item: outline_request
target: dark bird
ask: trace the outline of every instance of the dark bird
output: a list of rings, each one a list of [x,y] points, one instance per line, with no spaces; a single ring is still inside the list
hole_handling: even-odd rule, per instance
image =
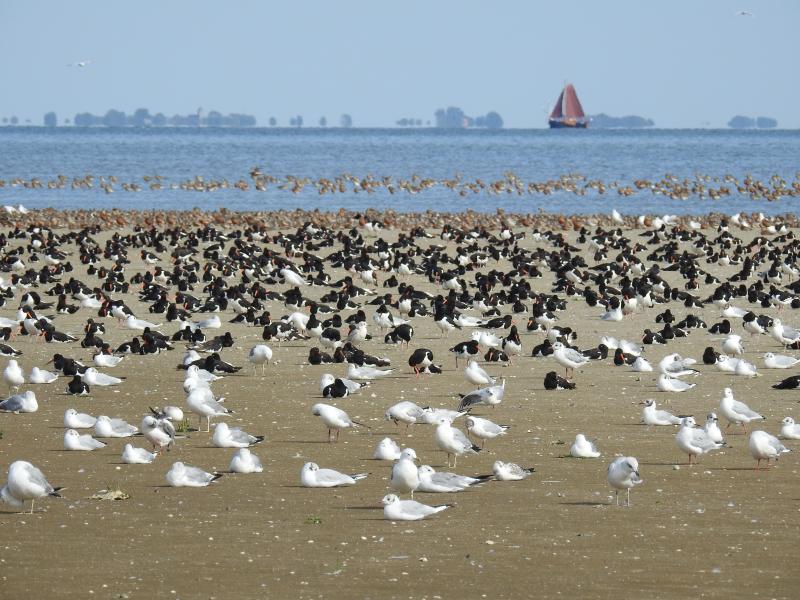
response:
[[[546,390],[568,390],[575,389],[576,384],[561,377],[554,371],[549,371],[544,378],[544,386]]]

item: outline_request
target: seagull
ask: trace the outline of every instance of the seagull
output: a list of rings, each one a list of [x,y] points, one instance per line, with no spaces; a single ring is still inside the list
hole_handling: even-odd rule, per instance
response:
[[[263,344],[259,344],[250,349],[248,356],[248,360],[254,365],[254,375],[259,364],[262,369],[262,374],[263,376],[265,366],[272,358],[273,353],[270,347],[264,344]]]
[[[692,456],[698,456],[723,447],[726,445],[724,441],[715,441],[708,435],[704,429],[696,428],[696,423],[693,417],[689,416],[682,419],[681,426],[675,438],[675,442],[679,449],[685,452],[689,455],[689,464],[692,465]]]
[[[751,12],[746,10],[741,10],[734,14],[737,16],[749,17],[753,17],[755,15]]]
[[[488,419],[472,416],[468,416],[465,421],[465,425],[468,432],[481,440],[481,449],[484,445],[486,439],[493,439],[500,436],[505,435],[510,426],[497,424]]]
[[[50,384],[58,380],[59,374],[35,367],[32,367],[29,379],[29,383],[34,384]]]
[[[141,422],[141,429],[143,436],[153,445],[157,455],[164,446],[168,449],[174,442],[176,432],[174,426],[171,421],[165,418],[158,418],[153,415],[146,415]]]
[[[424,413],[423,409],[413,402],[409,401],[402,401],[388,408],[384,416],[385,420],[392,421],[397,425],[400,421],[404,423],[408,426],[420,422]]]
[[[744,350],[741,338],[741,336],[734,334],[730,334],[723,340],[722,347],[724,352],[730,355],[739,355],[743,354]]]
[[[435,440],[438,447],[447,453],[448,467],[451,454],[454,458],[453,467],[456,467],[457,457],[462,454],[474,454],[482,450],[470,441],[462,431],[456,428],[452,427],[452,421],[445,417],[440,416],[435,434]]]
[[[644,482],[639,476],[639,467],[637,459],[633,457],[620,457],[609,463],[607,471],[607,480],[616,493],[617,507],[619,503],[618,495],[620,490],[625,489],[627,493],[627,497],[626,506],[630,507],[630,489]]]
[[[430,506],[411,500],[401,500],[394,494],[388,494],[381,500],[384,507],[384,518],[388,520],[397,521],[410,521],[423,519],[431,515],[442,511],[452,506],[451,504],[447,504],[434,506]]]
[[[129,424],[122,419],[114,418],[110,418],[107,416],[101,415],[97,417],[95,425],[95,436],[102,438],[116,438],[129,437],[135,434],[139,431],[137,427]]]
[[[301,470],[301,485],[305,487],[318,488],[325,488],[354,485],[359,480],[366,478],[368,474],[364,473],[349,475],[330,469],[321,469],[316,463],[310,462],[306,462]]]
[[[230,463],[229,469],[231,472],[244,474],[255,473],[259,473],[263,472],[263,467],[259,458],[255,455],[247,448],[240,448],[233,456]]]
[[[8,363],[3,372],[3,380],[8,385],[10,390],[15,392],[18,391],[19,387],[25,383],[24,374],[17,361],[11,358]]]
[[[690,358],[683,358],[680,354],[674,353],[666,356],[659,362],[659,371],[663,374],[679,378],[688,375],[698,374],[698,371],[689,366],[696,364],[697,360]]]
[[[94,428],[96,422],[96,418],[88,414],[80,413],[74,408],[70,408],[65,411],[64,418],[64,426],[71,429]]]
[[[747,431],[747,423],[757,420],[766,420],[766,418],[748,407],[745,403],[735,400],[731,388],[726,387],[723,392],[723,397],[720,402],[720,414],[728,420],[728,428],[732,424],[741,424],[745,431]]]
[[[168,484],[173,487],[205,487],[222,477],[222,473],[208,473],[199,468],[187,465],[179,461],[174,463],[166,475],[166,479]]]
[[[212,439],[212,444],[217,447],[222,448],[245,448],[263,442],[265,438],[264,436],[254,436],[249,434],[238,428],[230,428],[225,422],[220,422],[215,425],[215,430]]]
[[[486,371],[474,360],[469,360],[467,366],[464,371],[465,378],[471,383],[475,385],[485,385],[494,386],[495,382],[494,378],[490,377]]]
[[[394,461],[399,459],[401,454],[401,450],[398,444],[388,437],[386,437],[379,442],[373,454],[373,459],[388,461]]]
[[[493,471],[495,479],[499,481],[517,481],[525,479],[535,472],[535,467],[524,468],[515,463],[507,463],[500,461],[495,461],[493,465]]]
[[[563,343],[558,341],[553,344],[553,357],[561,366],[565,367],[565,377],[569,380],[569,371],[583,366],[591,360],[579,352],[571,348],[565,347]]]
[[[649,399],[644,402],[644,408],[642,411],[642,421],[645,425],[652,426],[658,426],[679,425],[681,422],[681,417],[676,416],[667,411],[657,409],[655,400]]]
[[[570,449],[570,455],[576,458],[597,458],[601,456],[601,454],[594,443],[586,438],[584,434],[578,433]]]
[[[197,414],[199,419],[198,425],[203,416],[207,419],[207,427],[206,432],[210,432],[210,421],[212,417],[222,417],[227,416],[233,412],[221,404],[224,398],[216,399],[209,388],[197,387],[189,392],[186,399],[187,406],[192,413]]]
[[[800,363],[800,359],[784,355],[778,355],[768,352],[763,355],[765,368],[770,369],[787,369],[793,367],[799,363]]]
[[[69,67],[77,67],[82,68],[86,67],[92,63],[94,61],[90,60],[82,60],[84,61],[79,61],[74,63],[70,63],[66,65]]]
[[[750,363],[743,359],[739,359],[736,364],[734,372],[735,375],[739,376],[756,377],[760,375],[757,371],[757,369],[754,364]]]
[[[94,367],[90,367],[82,374],[82,378],[85,383],[90,386],[97,386],[104,387],[116,385],[122,382],[124,379],[115,377],[99,372]]]
[[[77,431],[73,429],[69,429],[65,432],[64,439],[64,446],[67,451],[90,451],[102,448],[106,446],[104,442],[95,439],[89,434],[82,435]]]
[[[791,439],[796,440],[800,439],[800,425],[797,425],[792,417],[785,417],[782,422],[782,428],[781,426],[780,436],[784,439]]]
[[[488,476],[483,476],[479,478],[470,477],[446,472],[436,472],[432,466],[424,465],[418,468],[420,484],[416,491],[431,493],[447,493],[463,491],[469,487],[477,484],[484,483]]]
[[[127,328],[134,330],[144,330],[145,328],[154,329],[160,328],[162,324],[155,324],[142,319],[138,319],[132,315],[128,315],[125,322]]]
[[[134,447],[131,443],[126,443],[122,453],[122,462],[126,464],[149,464],[153,462],[157,455],[143,448]]]
[[[33,391],[29,390],[21,394],[15,394],[4,400],[0,401],[0,411],[18,413],[33,413],[38,411],[38,402]]]
[[[752,457],[757,460],[756,471],[760,470],[760,463],[763,459],[767,461],[767,465],[766,469],[769,469],[769,463],[770,459],[778,460],[780,454],[792,451],[785,446],[774,436],[762,430],[757,430],[750,433],[749,443],[749,447]]]
[[[500,404],[503,398],[505,389],[505,378],[501,378],[501,385],[495,385],[479,389],[471,392],[461,397],[461,400],[458,406],[458,411],[464,411],[478,405],[486,405],[494,407],[495,405]]]
[[[712,412],[707,415],[707,418],[703,428],[709,438],[715,442],[723,442],[723,436],[718,424],[718,418],[716,413]]]
[[[29,462],[18,460],[9,465],[7,483],[0,490],[0,499],[14,507],[24,509],[25,500],[32,500],[30,513],[33,515],[35,500],[46,496],[61,497],[59,493],[63,488],[54,488],[46,479],[41,471]]]
[[[658,378],[656,384],[658,389],[663,392],[684,392],[696,386],[698,384],[692,383],[687,383],[680,379],[671,377],[662,373]]]
[[[402,451],[399,459],[392,467],[389,484],[390,488],[401,493],[410,492],[412,499],[414,491],[420,486],[420,479],[418,473],[418,468],[416,464],[417,458],[416,452],[411,448],[407,448]]]
[[[354,380],[372,380],[388,376],[395,370],[393,369],[383,370],[372,367],[368,365],[359,366],[349,362],[348,366],[347,377]]]
[[[328,442],[338,441],[340,430],[344,428],[348,428],[354,425],[364,426],[363,424],[352,420],[345,411],[324,403],[317,403],[312,408],[312,415],[319,416],[328,429]],[[335,440],[332,436],[332,432],[335,433]]]

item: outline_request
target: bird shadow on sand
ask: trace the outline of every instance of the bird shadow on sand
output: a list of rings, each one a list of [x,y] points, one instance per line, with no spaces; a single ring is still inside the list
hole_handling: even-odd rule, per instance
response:
[[[609,506],[609,504],[605,502],[587,501],[566,501],[564,502],[560,502],[559,504],[567,506],[581,506],[590,507],[605,506]]]
[[[271,440],[273,444],[329,444],[334,444],[337,442],[330,442],[326,440]]]

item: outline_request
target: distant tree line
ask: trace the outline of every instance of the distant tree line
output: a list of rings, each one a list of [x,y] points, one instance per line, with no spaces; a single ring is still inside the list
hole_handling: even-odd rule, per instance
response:
[[[589,117],[592,128],[642,128],[653,127],[655,124],[653,120],[634,115],[615,117],[602,113]]]
[[[769,129],[776,128],[778,124],[776,119],[768,117],[758,117],[754,119],[746,116],[736,115],[727,123],[728,127],[738,129],[756,128],[763,129]]]
[[[73,121],[75,126],[82,127],[104,126],[109,127],[197,127],[201,126],[214,127],[253,127],[257,124],[254,116],[235,113],[225,115],[217,111],[213,110],[204,115],[200,112],[186,115],[175,115],[168,117],[162,113],[150,114],[148,109],[140,108],[130,114],[115,109],[111,109],[101,116],[86,112],[76,114]],[[48,113],[45,117],[45,126],[55,126],[56,117],[55,113]]]
[[[484,116],[472,117],[466,115],[463,110],[457,107],[449,107],[446,109],[439,109],[434,113],[435,119],[435,126],[439,128],[468,128],[473,127],[495,129],[499,129],[503,127],[503,121],[501,117],[497,112],[491,111]]]

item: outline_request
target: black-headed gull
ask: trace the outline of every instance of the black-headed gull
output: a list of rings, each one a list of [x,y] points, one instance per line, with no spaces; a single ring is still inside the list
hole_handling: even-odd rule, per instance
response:
[[[643,402],[644,406],[642,413],[642,421],[645,425],[652,426],[659,426],[680,425],[682,417],[674,415],[668,411],[657,409],[655,400],[649,399]]]
[[[234,454],[229,465],[229,469],[231,472],[244,474],[257,473],[263,472],[263,467],[260,459],[247,448],[240,448]]]
[[[198,415],[200,421],[204,416],[207,421],[207,427],[206,432],[210,431],[210,422],[213,417],[224,417],[229,415],[232,411],[221,404],[224,398],[216,399],[209,388],[197,387],[189,392],[186,399],[187,406],[191,412]]]
[[[82,435],[77,431],[73,429],[69,429],[65,432],[64,439],[64,446],[67,451],[91,451],[102,448],[106,446],[104,442],[95,439],[89,434],[84,434]]]
[[[452,426],[452,421],[445,417],[440,417],[438,423],[435,434],[435,440],[438,447],[442,450],[447,453],[448,466],[449,466],[451,454],[454,458],[453,465],[455,468],[458,455],[469,454],[474,454],[480,452],[481,448],[471,442],[462,431]]]
[[[763,355],[765,368],[770,369],[787,369],[793,367],[799,363],[800,363],[800,359],[794,357],[783,355],[778,355],[768,352]]]
[[[510,426],[497,424],[488,419],[474,416],[467,416],[465,423],[466,428],[469,433],[475,437],[481,440],[481,448],[483,448],[486,440],[493,439],[500,436],[505,435]]]
[[[420,481],[418,473],[418,468],[416,464],[417,458],[416,452],[411,448],[407,448],[402,451],[399,459],[392,467],[389,484],[390,488],[401,493],[405,493],[410,492],[412,498],[415,490],[419,487]]]
[[[800,439],[800,425],[797,425],[792,417],[785,417],[782,421],[780,436],[784,439],[789,439],[796,440]]]
[[[348,475],[331,469],[321,468],[315,463],[311,462],[306,462],[301,470],[301,485],[305,487],[316,488],[325,488],[354,485],[359,480],[366,478],[369,474],[363,473]]]
[[[442,511],[452,506],[451,504],[447,504],[434,506],[425,505],[413,500],[401,500],[394,494],[388,494],[381,500],[384,507],[384,518],[388,520],[397,521],[407,521],[420,520]]]
[[[79,413],[75,408],[69,408],[65,411],[64,418],[64,426],[71,429],[92,428],[95,426],[96,418],[86,413]]]
[[[494,406],[502,402],[504,394],[506,380],[502,377],[500,385],[495,385],[472,391],[462,397],[458,407],[458,411],[463,411],[478,405],[485,405]]]
[[[446,472],[436,472],[434,468],[428,465],[419,466],[418,473],[420,483],[417,491],[429,493],[452,493],[462,491],[474,485],[484,483],[489,476],[483,476],[479,478],[470,477]]]
[[[494,478],[499,481],[519,481],[528,478],[531,474],[535,472],[535,467],[525,468],[515,463],[507,463],[499,460],[494,462],[493,467]]]
[[[381,440],[376,447],[372,459],[388,461],[394,461],[399,459],[401,454],[401,449],[397,443],[387,436]]]
[[[743,426],[745,433],[747,430],[746,425],[752,421],[765,420],[766,418],[752,409],[744,403],[736,400],[730,387],[723,390],[723,396],[720,402],[720,413],[728,422],[728,428],[732,424]]]
[[[256,344],[250,351],[248,355],[248,359],[254,367],[254,375],[256,371],[256,367],[260,365],[262,370],[262,376],[264,373],[265,365],[272,359],[273,353],[269,346],[262,344]]]
[[[388,421],[393,421],[396,425],[401,422],[408,426],[420,422],[423,417],[424,410],[412,401],[402,401],[395,404],[385,411],[384,419]]]
[[[749,444],[749,448],[753,458],[757,460],[757,464],[754,470],[759,470],[761,461],[766,459],[768,470],[770,458],[777,460],[781,454],[790,452],[791,450],[782,444],[778,438],[762,430],[757,430],[750,433]]]
[[[58,492],[63,488],[52,486],[46,479],[41,471],[29,462],[18,460],[9,465],[7,483],[0,490],[0,499],[14,507],[24,509],[24,502],[31,499],[31,515],[33,512],[36,499],[48,496],[61,497]]]
[[[222,477],[222,473],[208,473],[199,468],[187,465],[180,461],[174,463],[166,475],[166,480],[169,485],[173,487],[205,487]]]
[[[553,357],[559,364],[565,368],[565,378],[570,379],[570,371],[583,366],[591,360],[575,349],[564,346],[564,344],[558,341],[553,344]]]
[[[238,428],[230,428],[225,422],[220,422],[215,425],[215,430],[212,439],[212,444],[217,447],[222,448],[242,448],[249,447],[264,441],[265,436],[253,436]]]
[[[104,415],[97,416],[95,424],[95,436],[102,438],[113,438],[130,437],[138,432],[138,428],[129,424],[123,420],[118,418],[110,418]]]
[[[644,482],[640,477],[638,461],[635,457],[620,457],[609,463],[607,471],[607,480],[610,486],[615,489],[616,499],[616,504],[619,505],[619,500],[618,496],[620,490],[626,490],[627,497],[626,506],[631,506],[630,497],[630,489]]]
[[[149,464],[153,462],[157,456],[155,453],[151,452],[144,448],[135,447],[128,442],[124,447],[122,454],[122,462],[126,464]]]
[[[10,359],[3,372],[3,380],[8,386],[10,390],[16,392],[25,382],[24,374],[18,363],[15,359]]]
[[[475,360],[469,360],[468,364],[464,371],[465,378],[471,383],[475,385],[487,385],[491,386],[495,385],[495,381]]]
[[[319,417],[328,429],[328,442],[338,441],[341,429],[349,428],[355,425],[364,426],[363,424],[352,420],[345,411],[333,406],[322,403],[318,403],[312,406],[312,414]]]
[[[698,457],[714,450],[720,449],[726,445],[724,441],[720,442],[713,440],[704,429],[697,428],[695,420],[692,416],[682,418],[681,426],[675,437],[675,442],[679,449],[689,455],[689,463],[691,466],[693,457]]]
[[[586,438],[584,434],[580,433],[576,435],[575,440],[571,446],[570,451],[570,456],[577,458],[597,458],[601,456],[601,454],[594,443]]]
[[[23,393],[13,395],[1,401],[0,402],[0,411],[18,413],[33,413],[38,411],[38,402],[35,394],[32,390],[28,390]]]

